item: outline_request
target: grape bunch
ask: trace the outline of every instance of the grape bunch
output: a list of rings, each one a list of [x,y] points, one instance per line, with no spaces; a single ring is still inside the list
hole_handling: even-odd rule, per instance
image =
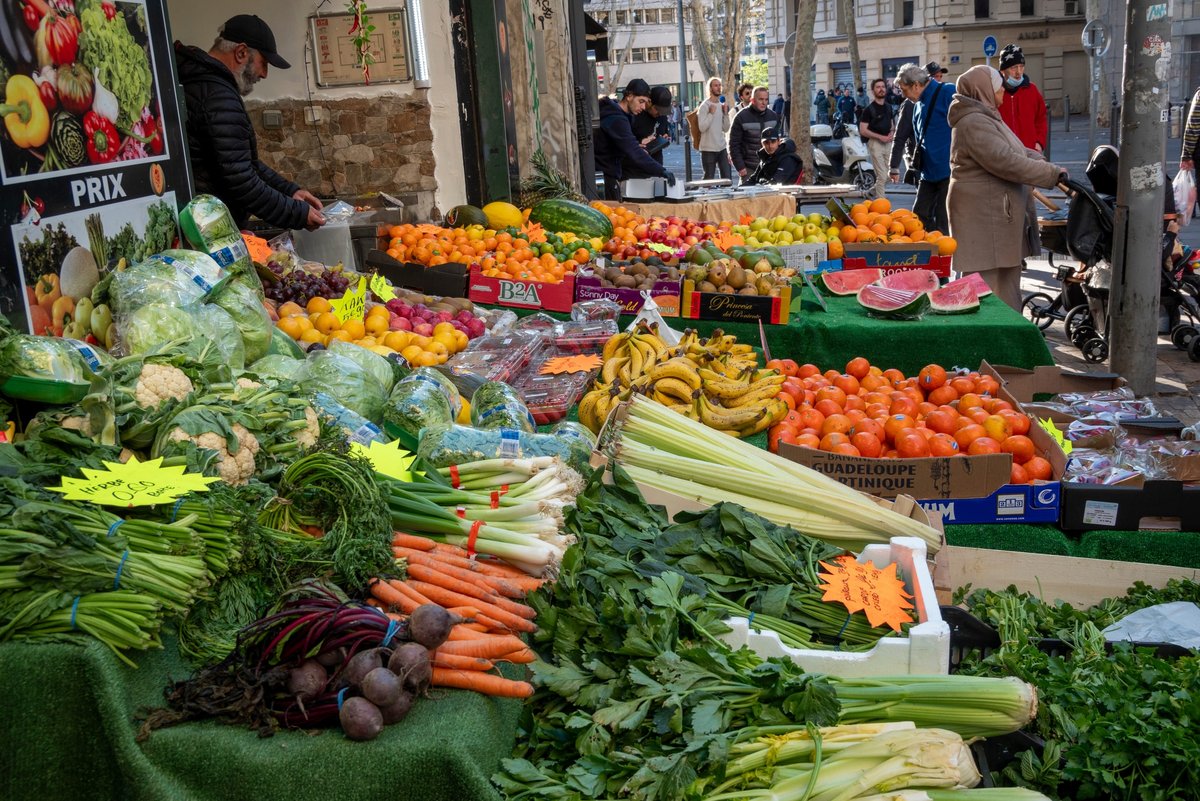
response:
[[[332,298],[341,297],[349,286],[349,280],[343,273],[326,269],[318,273],[313,273],[303,270],[293,270],[282,275],[279,281],[270,285],[265,288],[265,295],[270,299],[280,303],[290,301],[305,306],[312,297],[318,296]],[[278,274],[283,270],[273,263],[270,268]]]

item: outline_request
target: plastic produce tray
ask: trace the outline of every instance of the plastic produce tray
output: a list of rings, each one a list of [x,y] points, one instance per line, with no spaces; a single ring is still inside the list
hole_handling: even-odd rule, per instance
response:
[[[856,652],[791,648],[783,644],[776,632],[767,630],[751,631],[747,618],[737,617],[726,621],[732,630],[720,637],[733,648],[748,647],[763,658],[786,657],[806,671],[850,678],[912,674],[944,674],[948,672],[951,641],[950,627],[942,618],[927,560],[927,547],[921,539],[895,536],[888,544],[868,545],[857,558],[860,563],[871,562],[881,569],[894,562],[908,592],[912,594],[918,622],[909,629],[906,636],[882,638],[870,651]]]

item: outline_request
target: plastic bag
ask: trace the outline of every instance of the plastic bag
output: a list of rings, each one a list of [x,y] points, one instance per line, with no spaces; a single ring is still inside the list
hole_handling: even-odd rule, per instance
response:
[[[179,214],[180,227],[190,246],[206,253],[223,268],[236,269],[253,272],[254,268],[244,241],[238,228],[224,203],[213,195],[201,194],[194,197]]]
[[[322,208],[322,214],[325,218],[326,224],[333,223],[347,223],[356,213],[353,205],[349,204],[344,201],[339,200]]]
[[[69,341],[63,338],[15,334],[4,339],[0,346],[0,377],[19,376],[85,384],[89,382],[93,373],[83,356]]]
[[[225,272],[210,258],[202,253],[186,250],[169,250],[155,255],[144,261],[113,274],[109,290],[110,306],[115,316],[131,312],[145,305],[164,305],[181,307],[197,303],[225,277]]]
[[[253,363],[267,354],[270,348],[273,329],[270,319],[257,294],[242,281],[231,278],[215,289],[208,297],[209,302],[223,309],[232,319],[241,338],[244,349],[244,359],[246,363]]]
[[[620,316],[622,309],[621,305],[610,299],[605,298],[574,303],[570,309],[570,319],[577,322],[610,320],[615,322]]]
[[[375,376],[347,357],[328,350],[319,350],[308,354],[306,374],[300,385],[310,393],[325,392],[339,403],[375,424],[380,424],[388,395]]]
[[[515,429],[530,433],[536,431],[536,423],[528,408],[519,395],[511,386],[502,382],[487,382],[479,387],[472,396],[470,411],[472,425],[481,429]]]
[[[1195,180],[1191,170],[1180,170],[1172,182],[1175,200],[1175,205],[1180,226],[1189,226],[1193,213],[1193,209],[1197,200],[1197,190]]]
[[[528,458],[542,456],[557,456],[568,466],[585,476],[589,470],[591,449],[584,441],[570,437],[561,437],[551,434],[528,433],[511,430],[481,430],[464,426],[455,425],[446,427],[428,429],[421,437],[417,455],[432,466],[437,468],[494,458]]]
[[[452,425],[455,418],[446,395],[438,382],[426,376],[414,373],[396,384],[388,398],[384,412],[384,424],[389,433],[399,438],[406,434],[414,440],[426,430]]]
[[[285,380],[300,383],[306,375],[306,361],[285,355],[275,354],[269,354],[249,365],[248,371],[264,378],[271,378]]]
[[[382,356],[360,346],[337,339],[332,339],[328,347],[329,351],[349,358],[374,376],[387,393],[391,392],[396,382],[396,377],[389,361]]]
[[[192,311],[196,319],[196,334],[213,342],[224,357],[227,365],[235,372],[243,370],[247,362],[245,346],[236,321],[224,308],[213,304],[205,304]]]
[[[549,433],[562,439],[572,439],[577,440],[584,444],[590,449],[594,449],[597,439],[593,433],[579,422],[566,420],[556,423],[551,429]]]
[[[670,328],[661,314],[657,304],[648,290],[643,290],[641,294],[643,298],[643,306],[632,322],[625,330],[632,331],[636,329],[639,323],[643,322],[653,330],[662,342],[668,346],[676,346],[683,336],[678,332]]]

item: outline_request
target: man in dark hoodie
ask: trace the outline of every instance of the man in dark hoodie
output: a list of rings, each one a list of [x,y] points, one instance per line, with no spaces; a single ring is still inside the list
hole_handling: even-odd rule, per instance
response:
[[[599,102],[599,131],[595,141],[595,165],[604,174],[605,200],[621,201],[620,182],[623,176],[622,160],[627,159],[645,175],[665,178],[672,187],[675,183],[674,175],[651,157],[634,135],[632,125],[634,116],[644,111],[650,103],[650,88],[644,80],[636,77],[625,86],[620,102],[608,97],[602,97]]]
[[[763,129],[776,126],[779,120],[778,116],[768,108],[769,92],[766,87],[760,86],[754,89],[751,103],[736,114],[730,128],[729,137],[729,152],[735,170],[741,178],[746,178],[757,166]]]
[[[670,90],[662,86],[655,86],[650,91],[650,102],[644,110],[633,117],[631,128],[634,136],[649,155],[661,166],[664,162],[663,150],[671,143],[670,120],[673,99]],[[622,178],[647,177],[629,158],[622,158]]]
[[[758,152],[759,161],[755,170],[746,179],[746,184],[798,184],[803,173],[802,161],[797,153],[794,141],[781,135],[776,127],[767,127],[762,134],[762,147]]]
[[[259,16],[243,14],[231,18],[221,27],[218,37],[208,52],[176,42],[174,46],[179,79],[183,89],[187,112],[186,127],[195,191],[215,195],[225,203],[239,228],[245,226],[251,214],[279,228],[314,230],[325,223],[321,202],[311,193],[276,173],[258,158],[256,136],[242,100],[268,72],[268,65],[287,70],[291,65],[278,54],[274,34]]]

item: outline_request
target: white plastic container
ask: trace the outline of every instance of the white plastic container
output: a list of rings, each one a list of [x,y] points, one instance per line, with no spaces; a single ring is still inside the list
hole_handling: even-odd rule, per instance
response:
[[[293,231],[293,240],[296,253],[304,259],[330,266],[341,264],[347,269],[354,270],[356,264],[349,223],[344,222],[331,222],[313,231],[298,229]]]
[[[650,201],[664,196],[666,187],[665,179],[650,177],[643,178],[630,178],[622,181],[622,195],[625,200],[636,201]]]
[[[882,639],[868,652],[850,652],[790,648],[782,643],[777,633],[767,630],[751,630],[747,618],[739,617],[725,621],[732,629],[720,638],[734,649],[746,646],[763,658],[786,657],[808,672],[851,678],[878,676],[947,674],[949,667],[950,629],[941,616],[932,578],[928,568],[926,545],[921,539],[909,537],[895,537],[886,545],[868,545],[858,557],[860,563],[872,562],[879,569],[896,562],[898,576],[903,580],[907,591],[912,594],[918,623],[910,628],[906,637],[889,637]]]

